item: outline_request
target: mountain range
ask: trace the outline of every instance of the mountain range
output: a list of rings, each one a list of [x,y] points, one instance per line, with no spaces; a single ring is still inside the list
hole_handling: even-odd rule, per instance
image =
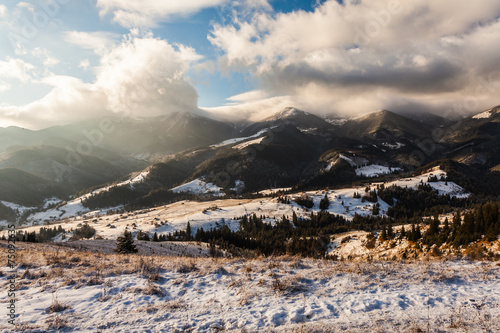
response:
[[[273,187],[292,187],[303,188],[337,186],[367,177],[355,170],[371,164],[402,171],[411,171],[420,166],[439,160],[448,159],[465,166],[493,172],[500,169],[500,106],[458,121],[452,121],[435,115],[421,114],[404,115],[385,110],[378,111],[365,116],[341,121],[332,121],[292,107],[288,107],[270,117],[244,126],[218,121],[194,114],[179,113],[153,118],[134,119],[114,117],[87,121],[35,131],[14,127],[0,128],[0,201],[30,207],[41,207],[50,196],[64,200],[77,193],[83,193],[92,188],[125,180],[131,173],[148,170],[147,176],[137,188],[142,196],[147,196],[153,191],[166,190],[196,179],[219,186],[227,193],[251,193]]]

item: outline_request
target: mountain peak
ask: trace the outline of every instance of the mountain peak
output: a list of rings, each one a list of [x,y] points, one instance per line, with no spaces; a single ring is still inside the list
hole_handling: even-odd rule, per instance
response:
[[[266,119],[269,120],[274,120],[291,118],[299,116],[310,115],[310,114],[304,111],[298,109],[294,107],[285,107],[284,109],[276,113],[272,116]]]
[[[383,109],[381,110],[380,110],[367,114],[351,119],[353,120],[360,121],[367,120],[382,119],[389,116],[394,116],[396,115],[394,112]]]

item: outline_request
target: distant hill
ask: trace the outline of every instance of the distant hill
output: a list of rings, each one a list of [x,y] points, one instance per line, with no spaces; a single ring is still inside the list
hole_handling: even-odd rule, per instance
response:
[[[43,203],[43,200],[50,197],[55,196],[63,197],[68,194],[68,190],[61,185],[55,182],[49,181],[17,169],[7,168],[5,169],[0,169],[0,200],[14,203],[25,206],[37,206]]]
[[[341,126],[341,134],[348,137],[363,140],[379,140],[396,141],[400,139],[409,139],[426,138],[430,136],[430,130],[420,123],[416,121],[386,110],[382,110],[357,119],[351,119]]]
[[[126,158],[101,149],[95,149],[101,152],[102,158],[82,154],[74,155],[74,153],[65,149],[51,146],[38,146],[4,154],[0,159],[0,169],[5,168],[14,168],[48,180],[57,182],[66,187],[68,192],[77,191],[90,187],[115,180],[134,171],[144,168],[147,164],[138,160]]]

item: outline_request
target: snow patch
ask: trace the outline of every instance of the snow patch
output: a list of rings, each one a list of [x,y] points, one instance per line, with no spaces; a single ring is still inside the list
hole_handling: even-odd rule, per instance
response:
[[[179,193],[184,192],[199,195],[205,194],[217,196],[223,196],[225,195],[221,188],[216,185],[212,183],[208,183],[200,179],[196,179],[190,182],[171,189],[175,193]]]
[[[396,150],[406,146],[405,144],[397,142],[396,144],[392,144],[385,142],[383,143],[382,144],[382,145],[389,148],[389,149]]]
[[[28,207],[5,201],[0,201],[2,204],[10,208],[15,211],[18,210],[21,214],[25,211],[33,209],[36,209],[36,207]]]
[[[236,145],[231,148],[241,150],[251,145],[258,144],[259,144],[263,141],[264,137],[259,137],[261,138],[253,139],[255,140],[246,141],[237,145]]]
[[[209,147],[213,148],[216,148],[224,146],[231,145],[245,141],[251,139],[256,138],[260,136],[268,131],[267,127],[266,129],[264,129],[251,136],[245,137],[235,138],[226,140],[217,144],[212,145]]]
[[[372,177],[376,177],[378,176],[392,173],[396,171],[400,171],[402,169],[398,168],[392,168],[384,166],[373,164],[372,165],[364,166],[356,169],[355,171],[357,176]]]
[[[484,112],[483,112],[472,117],[474,119],[486,119],[491,117],[491,114],[492,116],[491,110],[489,110]]]

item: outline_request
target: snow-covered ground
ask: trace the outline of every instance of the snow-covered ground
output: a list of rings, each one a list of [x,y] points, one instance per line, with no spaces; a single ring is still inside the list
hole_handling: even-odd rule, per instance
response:
[[[292,188],[290,187],[286,187],[288,188],[276,188],[264,190],[257,192],[258,193],[264,195],[268,195],[279,192],[286,192],[291,190]]]
[[[447,176],[445,171],[442,170],[438,167],[434,167],[433,170],[421,175],[416,177],[406,178],[391,182],[385,184],[386,187],[394,185],[402,187],[414,188],[415,189],[422,183],[428,184],[442,195],[450,194],[452,196],[461,198],[470,196],[470,193],[468,193],[460,186],[453,182],[442,181],[434,182],[428,182],[429,177],[436,176],[440,180],[442,176],[446,179]]]
[[[237,145],[236,145],[231,148],[241,150],[251,145],[258,144],[259,144],[263,141],[264,137],[259,137],[261,138],[253,139],[255,140],[246,141]]]
[[[337,164],[340,160],[343,160],[347,162],[352,166],[355,167],[364,165],[368,163],[369,162],[366,158],[354,156],[349,156],[349,157],[342,154],[339,154],[338,158],[335,158],[329,161],[329,164],[326,166],[325,171],[330,171],[333,166]]]
[[[199,195],[208,194],[216,196],[223,196],[225,195],[222,189],[216,185],[212,183],[208,182],[208,183],[200,179],[195,179],[195,180],[171,189],[175,193],[179,193],[184,192]]]
[[[82,201],[93,195],[106,191],[116,186],[129,186],[133,187],[134,185],[143,181],[149,173],[149,171],[145,171],[125,181],[115,184],[103,187],[81,196],[73,199],[64,204],[59,207],[50,209],[32,214],[28,219],[29,222],[33,224],[40,224],[47,220],[53,221],[68,218],[89,214],[93,215],[99,213],[99,211],[92,212],[87,208],[82,205]],[[52,198],[45,202],[45,207],[52,203],[58,203],[58,198]]]
[[[290,204],[279,203],[277,198],[241,199],[221,199],[203,202],[183,201],[150,209],[123,214],[116,214],[106,215],[106,211],[100,211],[90,213],[78,202],[71,202],[62,207],[69,210],[64,213],[63,218],[71,214],[76,215],[78,209],[88,213],[84,216],[79,216],[51,224],[51,227],[60,225],[67,230],[78,227],[82,222],[93,220],[95,214],[100,214],[92,225],[97,231],[97,235],[106,238],[114,239],[123,233],[125,229],[135,232],[140,230],[144,232],[166,234],[185,229],[189,221],[194,235],[199,228],[206,230],[217,228],[225,224],[233,230],[239,229],[239,220],[241,216],[255,214],[259,216],[263,215],[272,219],[279,219],[284,215],[290,219],[294,212],[300,217],[309,217],[311,211],[319,212],[320,201],[326,194],[330,202],[328,212],[339,215],[351,220],[355,214],[362,215],[371,215],[373,206],[378,203],[380,207],[380,214],[385,214],[390,206],[379,198],[376,203],[363,202],[362,198],[355,198],[355,193],[364,195],[366,186],[342,189],[311,191],[301,193],[289,194]],[[445,172],[436,168],[429,172],[416,177],[406,178],[391,182],[385,183],[386,187],[393,185],[411,188],[416,188],[421,184],[427,182],[430,176],[446,176]],[[468,195],[461,187],[452,182],[439,181],[427,183],[442,194],[448,194],[459,197],[464,197]],[[181,186],[181,189],[206,190],[210,189],[217,194],[217,188],[211,188],[210,183],[201,183],[197,180]],[[299,205],[293,200],[303,195],[307,195],[314,201],[314,206],[310,209],[306,209]],[[21,229],[30,232],[39,230],[40,226],[34,226]],[[372,183],[370,188],[374,189],[382,183]],[[265,193],[270,193],[281,189],[275,189]],[[34,217],[45,213],[36,213]],[[0,235],[7,233],[3,231]]]
[[[369,165],[358,168],[355,171],[357,176],[371,177],[375,177],[396,172],[402,170],[399,168],[392,168],[384,166],[373,164]]]
[[[34,250],[21,253],[23,266],[18,267],[18,286],[16,308],[19,314],[17,327],[13,328],[4,320],[0,323],[2,332],[42,332],[49,331],[96,332],[100,331],[127,332],[354,332],[498,332],[500,328],[500,266],[494,262],[444,261],[414,262],[340,262],[283,257],[257,260],[233,259],[215,259],[102,255],[60,250]],[[7,288],[7,274],[0,277],[2,288]]]
[[[233,145],[241,142],[244,141],[260,137],[260,136],[265,133],[270,129],[264,129],[251,136],[245,137],[235,138],[226,140],[217,144],[212,145],[209,147],[216,148],[229,145]]]
[[[382,145],[389,148],[393,150],[399,149],[407,145],[405,145],[405,144],[397,142],[396,144],[392,144],[385,142],[383,143],[382,144]]]
[[[490,118],[492,114],[491,111],[493,110],[491,109],[476,115],[471,118],[476,119],[481,119]]]
[[[15,211],[17,210],[18,211],[22,214],[24,211],[32,209],[35,209],[35,207],[28,207],[5,201],[0,201],[3,205],[8,207]]]

